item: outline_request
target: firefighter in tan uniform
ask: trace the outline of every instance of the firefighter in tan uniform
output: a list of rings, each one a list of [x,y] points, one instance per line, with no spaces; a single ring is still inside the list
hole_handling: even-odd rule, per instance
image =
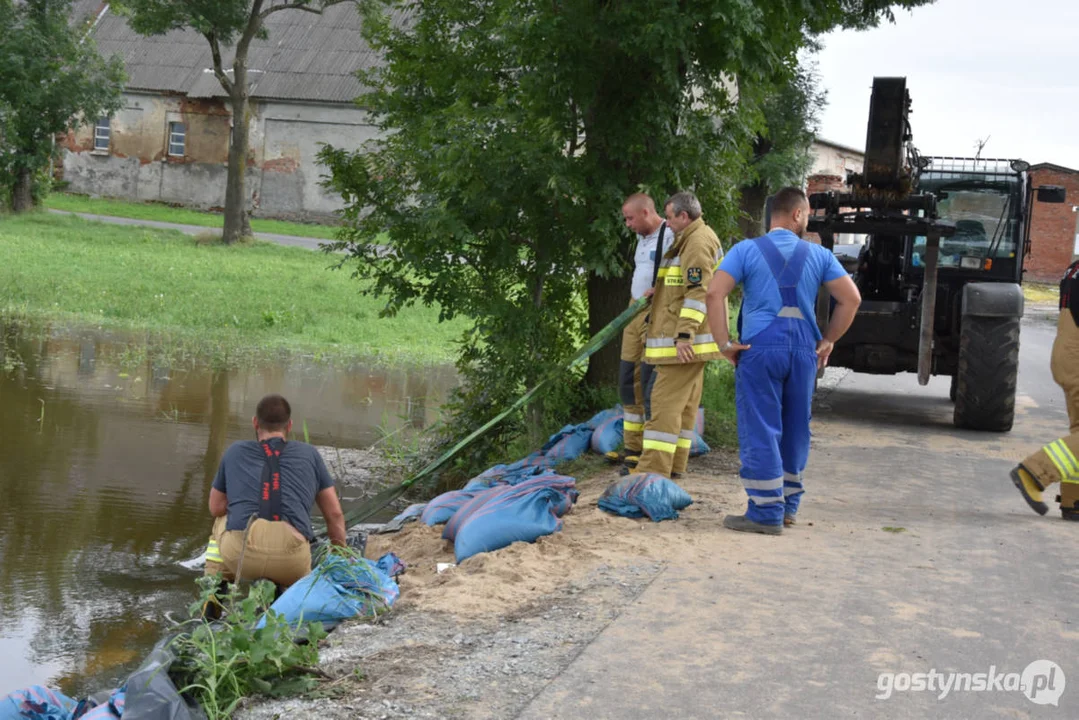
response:
[[[676,233],[674,245],[662,256],[646,332],[645,362],[655,366],[654,378],[647,389],[649,410],[643,433],[643,451],[636,472],[658,473],[669,478],[685,472],[694,433],[695,421],[703,387],[703,374],[706,361],[721,358],[718,346],[709,331],[705,302],[707,287],[722,251],[718,236],[703,222],[699,200],[691,193],[679,192],[665,202],[665,214],[669,225]]]
[[[1011,471],[1012,480],[1030,506],[1043,516],[1049,509],[1041,494],[1054,483],[1060,482],[1059,500],[1062,517],[1067,520],[1079,521],[1079,326],[1079,260],[1069,266],[1060,284],[1060,294],[1058,326],[1051,356],[1051,369],[1054,380],[1064,391],[1070,426],[1069,435],[1055,440],[1024,460]]]
[[[647,313],[641,311],[624,330],[622,337],[619,376],[619,392],[624,411],[623,427],[624,439],[624,455],[620,458],[616,453],[611,459],[624,461],[629,468],[635,466],[641,453],[645,414],[643,383],[649,374],[642,365],[644,359],[645,325]],[[674,232],[657,213],[653,199],[644,193],[635,193],[625,200],[622,209],[625,226],[638,235],[634,256],[634,270],[631,283],[631,304],[641,298],[652,295],[659,263],[664,251],[673,245]]]

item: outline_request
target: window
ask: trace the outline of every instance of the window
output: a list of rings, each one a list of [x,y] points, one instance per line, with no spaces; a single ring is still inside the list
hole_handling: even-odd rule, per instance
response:
[[[110,127],[110,118],[107,116],[102,116],[97,119],[94,130],[94,150],[98,152],[109,152],[111,130]]]
[[[168,155],[171,156],[183,157],[185,153],[185,125],[181,122],[169,122]]]

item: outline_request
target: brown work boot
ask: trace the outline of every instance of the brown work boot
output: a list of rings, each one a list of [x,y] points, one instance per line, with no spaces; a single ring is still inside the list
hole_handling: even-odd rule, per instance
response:
[[[767,525],[755,522],[748,519],[743,515],[738,516],[726,515],[723,520],[723,526],[729,529],[742,532],[750,532],[771,535],[780,535],[783,531],[782,525]]]
[[[1013,483],[1019,490],[1024,499],[1031,508],[1040,515],[1045,515],[1048,511],[1048,505],[1043,501],[1042,493],[1045,489],[1038,481],[1021,463],[1013,469],[1010,474]]]

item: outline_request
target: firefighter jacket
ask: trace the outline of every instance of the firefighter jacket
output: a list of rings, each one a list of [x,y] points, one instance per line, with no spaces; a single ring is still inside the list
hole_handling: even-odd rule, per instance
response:
[[[691,341],[697,362],[721,358],[719,348],[709,330],[705,300],[708,285],[722,255],[722,247],[714,231],[699,217],[677,235],[674,243],[664,255],[659,268],[648,323],[644,361],[652,365],[679,364],[675,341]]]

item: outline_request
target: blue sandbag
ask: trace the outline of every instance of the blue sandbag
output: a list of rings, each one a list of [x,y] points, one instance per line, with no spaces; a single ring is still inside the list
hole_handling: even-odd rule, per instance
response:
[[[331,555],[322,561],[312,572],[292,585],[269,608],[282,615],[291,624],[319,621],[329,625],[360,615],[373,615],[392,606],[399,595],[398,584],[370,561],[363,559],[349,560],[341,556]],[[256,624],[256,628],[265,627],[265,616]]]
[[[108,701],[97,706],[85,713],[77,716],[78,720],[118,720],[124,716],[125,706],[125,693],[123,689],[113,691]]]
[[[624,434],[623,425],[623,415],[619,412],[617,415],[610,417],[599,424],[593,432],[590,441],[591,450],[596,453],[603,454],[616,451],[623,443]]]
[[[706,443],[701,435],[695,432],[694,435],[689,453],[690,457],[696,457],[710,452],[710,446]]]
[[[428,502],[421,516],[421,521],[429,527],[447,522],[462,506],[482,491],[489,488],[478,486],[473,489],[465,489],[447,492],[440,495]]]
[[[516,486],[498,486],[483,492],[459,510],[447,524],[442,537],[454,542],[456,559],[459,563],[475,554],[501,548],[518,541],[531,542],[542,536],[558,531],[562,526],[560,518],[576,503],[577,495],[574,478],[556,475],[535,477]]]
[[[511,470],[509,465],[502,464],[493,466],[480,475],[470,480],[462,489],[467,490],[485,489],[500,484],[517,484],[531,477],[552,472],[549,467],[543,464],[517,467]]]
[[[597,413],[588,421],[583,424],[594,430],[602,424],[613,418],[623,416],[623,409],[621,405],[616,405],[614,408],[606,409]]]
[[[673,481],[661,475],[652,473],[636,473],[628,476],[607,488],[598,502],[598,506],[605,511],[626,517],[635,518],[647,517],[655,522],[678,518],[678,512],[693,503],[688,493]]]
[[[505,467],[505,471],[510,472],[516,472],[528,468],[534,468],[538,467],[545,468],[553,467],[555,460],[544,455],[548,446],[544,446],[544,450],[534,452],[522,459]],[[554,446],[554,442],[549,441],[549,446]],[[552,437],[558,437],[557,435]]]
[[[405,564],[395,553],[389,552],[380,557],[375,566],[387,576],[394,579],[399,575],[404,573],[406,569]]]
[[[588,447],[593,431],[586,423],[579,425],[566,425],[557,433],[551,437],[543,448],[544,456],[552,460],[552,464],[568,461],[578,458]]]
[[[56,690],[39,685],[35,685],[11,692],[0,700],[0,720],[68,720],[72,718],[78,702]]]

